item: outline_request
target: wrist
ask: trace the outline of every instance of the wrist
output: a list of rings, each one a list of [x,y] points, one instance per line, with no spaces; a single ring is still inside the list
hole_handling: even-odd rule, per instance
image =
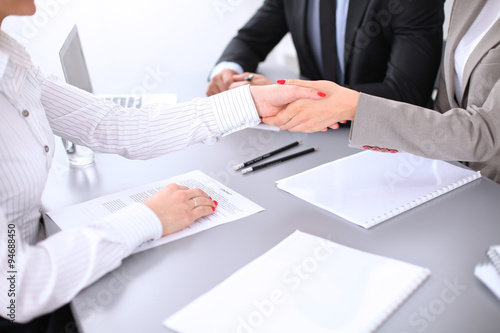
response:
[[[349,90],[347,95],[346,93],[346,120],[348,120],[353,121],[355,117],[358,104],[360,95],[359,91]]]
[[[259,105],[260,103],[257,96],[258,94],[259,87],[257,86],[255,86],[249,85],[249,88],[250,94],[254,103],[258,116],[262,118],[261,111]]]

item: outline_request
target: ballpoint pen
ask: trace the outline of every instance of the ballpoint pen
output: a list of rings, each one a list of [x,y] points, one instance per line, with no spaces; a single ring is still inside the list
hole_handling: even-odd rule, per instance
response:
[[[300,144],[303,141],[297,141],[283,147],[270,152],[246,162],[234,166],[234,170],[238,170],[252,164],[260,161],[269,157],[277,154],[284,151],[296,146]]]
[[[242,170],[243,175],[244,174],[264,168],[278,164],[279,164],[286,161],[306,154],[314,152],[319,149],[316,147],[314,148],[306,149],[306,150],[278,159],[261,164],[256,166],[250,167],[247,168]]]

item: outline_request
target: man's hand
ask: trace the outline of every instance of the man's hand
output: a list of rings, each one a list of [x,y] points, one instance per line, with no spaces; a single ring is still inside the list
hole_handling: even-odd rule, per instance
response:
[[[239,74],[235,71],[230,69],[225,69],[216,75],[215,75],[209,83],[206,94],[209,96],[228,90],[230,86],[234,81],[234,76]]]
[[[196,220],[204,216],[211,214],[215,209],[217,203],[210,198],[207,194],[200,189],[190,189],[187,187],[175,184],[168,184],[150,198],[144,201],[144,204],[150,208],[158,217],[162,224],[163,229],[162,236],[176,232],[183,229],[191,224]]]
[[[272,84],[274,85],[255,86],[251,86],[250,89],[255,104],[260,117],[263,118],[272,117],[276,116],[279,112],[284,111],[287,106],[291,103],[301,99],[314,100],[320,100],[324,98],[325,94],[321,92],[311,88],[302,87],[290,85],[282,85]]]
[[[269,85],[275,83],[263,75],[247,72],[246,73],[234,75],[233,77],[233,81],[234,81],[229,87],[229,89],[233,89],[241,86],[246,84],[255,85]],[[246,79],[251,77],[251,80]]]
[[[262,121],[267,124],[277,126],[283,130],[298,131],[307,133],[321,131],[325,131],[328,127],[333,128],[338,128],[338,123],[354,119],[359,98],[359,93],[353,90],[338,85],[329,81],[316,81],[288,80],[284,82],[284,86],[299,86],[313,89],[325,93],[326,97],[319,100],[315,99],[302,99],[289,104],[285,109],[274,116],[263,116]]]

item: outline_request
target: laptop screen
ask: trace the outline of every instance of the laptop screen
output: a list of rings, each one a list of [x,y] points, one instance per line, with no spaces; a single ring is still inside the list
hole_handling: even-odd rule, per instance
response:
[[[78,32],[76,24],[69,34],[60,50],[59,54],[66,82],[79,88],[92,93],[93,92],[89,74],[84,57]]]

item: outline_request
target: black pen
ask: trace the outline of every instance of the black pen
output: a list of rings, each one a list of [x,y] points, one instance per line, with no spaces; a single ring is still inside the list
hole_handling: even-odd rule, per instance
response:
[[[252,167],[247,168],[242,170],[242,174],[244,174],[261,169],[267,167],[274,165],[279,164],[286,161],[306,154],[314,152],[319,149],[316,146],[315,148],[311,148],[288,156],[265,163]]]
[[[234,170],[238,170],[242,168],[257,162],[286,150],[287,150],[300,144],[303,141],[297,141],[278,149],[270,152],[258,157],[244,163],[239,164],[234,167]]]

